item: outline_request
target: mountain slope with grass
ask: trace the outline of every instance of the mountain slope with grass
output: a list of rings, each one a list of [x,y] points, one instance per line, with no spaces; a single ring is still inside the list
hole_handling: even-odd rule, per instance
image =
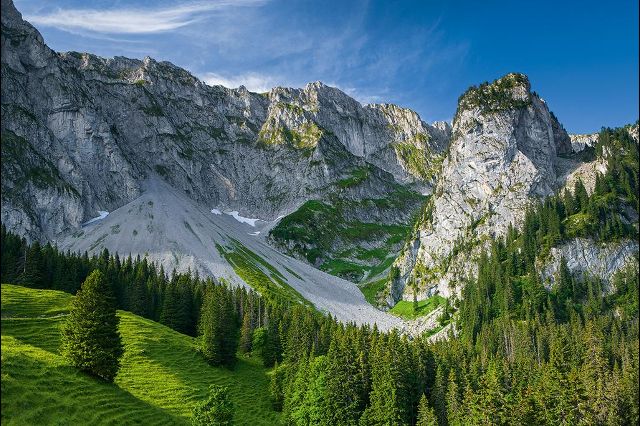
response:
[[[245,425],[271,425],[279,423],[279,413],[273,410],[268,389],[269,379],[268,372],[258,360],[241,356],[234,370],[210,367],[196,349],[196,340],[159,324],[124,311],[119,311],[121,333],[125,348],[122,365],[114,384],[108,384],[75,370],[60,354],[60,327],[68,312],[73,296],[62,292],[50,290],[37,290],[9,284],[1,284],[2,332],[2,424],[12,425],[31,424],[189,424],[192,408],[206,398],[209,384],[229,386],[231,398],[236,408],[236,422]]]

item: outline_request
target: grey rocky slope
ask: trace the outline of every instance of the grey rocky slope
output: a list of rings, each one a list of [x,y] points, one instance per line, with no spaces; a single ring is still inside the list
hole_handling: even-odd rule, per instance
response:
[[[392,305],[401,298],[410,300],[415,292],[420,299],[436,293],[448,296],[459,291],[460,279],[474,275],[473,260],[492,237],[503,236],[510,225],[521,227],[528,206],[535,200],[547,197],[580,179],[593,189],[596,174],[606,172],[606,162],[602,158],[585,163],[573,149],[583,150],[585,144],[593,144],[593,138],[570,138],[542,99],[532,92],[527,78],[520,74],[510,74],[492,83],[471,88],[461,96],[452,131],[452,139],[434,195],[424,210],[421,221],[414,231],[414,238],[405,247],[395,263],[386,294],[387,304]],[[637,252],[637,244],[621,251],[599,248],[577,241],[557,250],[569,255],[570,265],[579,273],[593,269],[606,274],[623,264]],[[546,270],[553,270],[554,261]]]
[[[72,237],[84,231],[82,225],[103,211],[114,212],[147,195],[144,182],[162,180],[169,190],[180,194],[203,210],[237,211],[240,215],[268,222],[297,210],[306,200],[347,200],[351,203],[345,219],[393,225],[408,222],[422,204],[421,192],[429,192],[451,131],[446,123],[429,126],[412,111],[391,105],[363,106],[343,93],[321,83],[312,83],[301,89],[276,88],[265,95],[205,84],[181,68],[148,58],[138,60],[119,57],[105,59],[86,53],[57,53],[48,48],[38,31],[23,19],[11,1],[2,1],[2,88],[1,95],[2,131],[2,222],[10,230],[32,240],[60,242],[66,248],[96,252],[106,248],[126,254],[152,253],[143,246],[156,247],[154,258],[184,271],[187,267],[214,274],[223,269],[211,267],[214,242],[209,240],[204,251],[192,240],[162,252],[157,246],[175,229],[168,225],[148,235],[149,239],[104,237],[102,233],[86,232],[81,239]],[[322,286],[333,281],[315,270],[308,285]],[[411,195],[402,203],[385,202],[400,189]],[[381,201],[373,211],[368,203],[371,199]],[[363,179],[351,180],[363,170],[367,171]],[[174,227],[185,232],[181,222]]]
[[[162,265],[167,270],[187,268],[197,272],[202,276],[215,276],[233,285],[246,285],[240,275],[244,272],[228,262],[223,253],[228,252],[243,256],[244,261],[254,270],[262,271],[264,280],[269,281],[269,285],[280,286],[282,290],[279,294],[296,294],[288,289],[293,289],[321,311],[330,313],[339,320],[348,322],[377,324],[380,329],[404,326],[400,319],[384,313],[368,304],[356,286],[349,282],[322,272],[302,262],[284,255],[267,244],[259,233],[267,223],[256,222],[253,226],[239,222],[228,214],[212,214],[210,210],[196,203],[185,194],[175,189],[156,176],[139,183],[144,192],[140,197],[57,241],[60,249],[81,252],[96,252],[105,247],[122,255],[143,256]]]
[[[380,194],[399,182],[420,191],[428,191],[433,178],[430,157],[439,158],[448,141],[447,126],[432,127],[422,122],[414,112],[390,105],[363,106],[340,91],[317,82],[302,89],[277,88],[263,95],[244,90],[208,86],[181,68],[151,59],[136,60],[120,57],[105,59],[89,54],[52,52],[44,43],[39,33],[18,14],[11,1],[2,2],[2,132],[18,137],[20,148],[8,154],[13,164],[26,164],[21,170],[3,170],[3,194],[14,194],[3,199],[2,219],[9,229],[33,239],[49,238],[78,226],[101,210],[111,211],[141,195],[140,181],[154,172],[201,204],[236,210],[247,216],[269,219],[291,212],[309,198],[321,198],[339,181],[361,166],[372,165],[374,186]],[[410,205],[388,215],[403,218],[418,206]],[[52,185],[31,178],[40,171]],[[376,194],[359,194],[374,199]]]

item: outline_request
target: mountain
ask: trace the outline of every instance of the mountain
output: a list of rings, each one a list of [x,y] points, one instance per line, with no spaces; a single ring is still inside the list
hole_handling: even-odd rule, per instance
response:
[[[433,184],[451,130],[445,122],[431,126],[421,121],[415,112],[391,105],[363,106],[339,90],[314,82],[301,89],[276,88],[265,94],[250,93],[243,88],[209,87],[187,72],[166,62],[122,58],[104,59],[88,54],[52,52],[34,27],[23,21],[11,2],[4,2],[2,24],[3,132],[7,160],[4,166],[2,223],[31,240],[53,240],[79,227],[102,211],[112,211],[142,195],[145,179],[162,179],[200,205],[269,221],[293,212],[312,199],[339,209],[346,222],[383,224],[376,237],[394,237],[396,242],[384,248],[388,257],[397,254],[409,229],[405,226],[416,213]],[[337,256],[332,249],[313,261],[318,265]],[[274,236],[282,248],[290,242]],[[336,251],[342,241],[336,236]],[[292,249],[291,254],[305,256]]]
[[[103,58],[87,53],[52,51],[35,28],[23,19],[11,1],[2,1],[2,224],[30,241],[53,242],[65,250],[141,255],[164,265],[165,269],[190,270],[301,302],[307,301],[345,321],[377,323],[384,328],[407,326],[401,320],[371,307],[354,283],[358,283],[370,302],[386,310],[400,301],[423,300],[435,295],[457,297],[465,280],[476,273],[476,261],[492,240],[524,226],[527,213],[537,203],[575,190],[577,181],[605,205],[615,197],[604,190],[599,176],[616,170],[611,162],[628,152],[628,138],[638,143],[636,124],[606,142],[601,135],[569,135],[524,75],[514,73],[470,89],[461,96],[452,125],[442,122],[427,124],[413,111],[390,104],[362,105],[339,90],[314,81],[299,89],[277,87],[265,93],[207,85],[180,67],[151,59]],[[616,234],[616,239],[599,240],[587,231],[566,235],[547,248],[537,265],[550,287],[563,259],[574,273],[607,277],[634,259],[639,248],[629,232]],[[611,219],[618,229],[638,229],[637,205],[622,199]],[[582,218],[576,211],[563,229]]]
[[[495,81],[471,88],[461,96],[453,123],[452,138],[434,194],[423,211],[421,219],[414,230],[413,237],[394,264],[397,271],[391,279],[385,295],[390,306],[402,298],[410,300],[416,292],[419,299],[438,293],[449,297],[460,290],[462,278],[475,275],[474,266],[481,252],[493,238],[505,236],[510,227],[522,228],[526,211],[535,201],[573,189],[577,180],[584,182],[592,193],[597,175],[607,173],[607,159],[615,155],[611,150],[612,146],[605,145],[601,154],[592,159],[583,155],[586,147],[592,152],[599,136],[583,137],[569,136],[549,109],[545,101],[532,91],[527,77],[521,74],[509,74]],[[563,253],[574,270],[589,271],[606,280],[617,270],[633,258],[638,251],[637,242],[628,240],[602,245],[588,239],[581,241],[573,239],[555,251],[551,264],[543,268],[551,278]],[[626,214],[626,221],[638,227],[637,205]],[[638,125],[623,130],[633,138]],[[634,147],[637,153],[637,136]]]
[[[399,182],[416,191],[427,192],[435,175],[428,168],[445,149],[448,140],[447,125],[437,128],[422,122],[414,112],[390,105],[363,106],[338,90],[315,82],[301,89],[276,88],[265,94],[250,93],[244,88],[209,87],[183,69],[147,58],[141,61],[118,57],[107,59],[73,52],[57,53],[48,48],[35,28],[23,20],[11,2],[3,2],[2,34],[3,128],[6,138],[18,138],[20,149],[9,152],[11,164],[20,163],[21,168],[7,171],[6,192],[20,193],[19,199],[4,199],[9,206],[3,210],[3,220],[12,229],[19,230],[32,239],[47,239],[79,226],[100,211],[111,211],[141,195],[141,180],[157,175],[202,205],[239,211],[241,215],[269,220],[291,212],[311,198],[322,198],[344,180],[368,166],[372,169],[365,180],[372,184],[351,192],[351,184],[337,187],[352,198],[381,198]],[[403,220],[416,202],[389,214],[389,220]]]

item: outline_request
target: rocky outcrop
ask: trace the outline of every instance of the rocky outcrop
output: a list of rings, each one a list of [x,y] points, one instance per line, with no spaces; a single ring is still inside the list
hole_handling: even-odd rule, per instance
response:
[[[438,164],[450,138],[446,125],[429,126],[414,111],[389,104],[376,104],[363,106],[339,90],[325,85],[320,82],[306,84],[304,89],[275,88],[269,94],[268,115],[258,137],[267,144],[278,144],[290,139],[296,146],[310,148],[316,145],[322,134],[334,135],[350,153],[392,174],[398,182],[411,184],[422,191],[428,190],[435,176]]]
[[[442,295],[449,295],[455,288],[449,268],[458,263],[455,258],[461,253],[468,268],[472,247],[480,247],[485,237],[503,235],[511,223],[517,226],[523,221],[525,210],[532,198],[544,197],[552,193],[556,187],[555,161],[558,155],[571,152],[570,138],[549,111],[545,102],[531,92],[528,79],[520,74],[510,74],[494,82],[469,89],[461,98],[453,124],[451,144],[432,201],[427,207],[415,237],[395,264],[401,272],[390,289],[391,301],[406,292],[405,285],[410,280],[419,291],[431,293],[434,286]]]
[[[607,161],[603,158],[598,158],[592,161],[582,162],[575,159],[558,159],[558,169],[564,171],[559,173],[557,181],[560,191],[569,190],[573,192],[575,188],[575,184],[580,180],[584,185],[588,193],[591,194],[595,188],[596,178],[599,174],[604,175],[607,170]]]
[[[598,140],[598,132],[593,134],[573,134],[569,135],[573,152],[577,153],[582,152],[586,148],[590,148],[594,147]]]
[[[611,279],[615,273],[631,263],[635,263],[637,269],[639,247],[638,242],[627,240],[616,243],[600,244],[590,239],[578,238],[551,249],[550,258],[541,265],[542,278],[546,286],[550,287],[554,284],[562,257],[567,262],[567,266],[577,279],[583,279],[586,275],[599,278],[605,284],[604,289],[609,292]]]
[[[377,197],[366,189],[374,187],[377,192],[391,192],[397,183],[419,192],[429,192],[449,139],[447,126],[433,127],[423,122],[415,112],[391,105],[363,106],[339,90],[317,82],[300,89],[276,88],[266,94],[206,85],[186,71],[166,62],[118,57],[107,59],[86,53],[57,53],[48,48],[36,29],[23,20],[10,1],[2,1],[2,131],[20,138],[31,164],[50,168],[67,193],[48,186],[45,194],[31,189],[18,193],[20,175],[31,179],[29,170],[15,160],[17,169],[3,179],[2,220],[10,229],[32,239],[50,239],[53,235],[76,228],[101,210],[112,211],[141,195],[140,181],[157,176],[201,205],[239,211],[242,215],[269,220],[290,213],[308,199],[322,199],[355,170],[368,164],[375,169],[376,185],[364,185],[350,195],[361,199]],[[388,211],[384,214],[393,222],[410,214],[417,206],[404,206],[398,212]],[[41,205],[32,212],[26,210],[29,205]]]

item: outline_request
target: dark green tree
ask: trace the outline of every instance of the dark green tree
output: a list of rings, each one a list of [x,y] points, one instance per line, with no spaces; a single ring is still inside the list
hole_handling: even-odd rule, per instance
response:
[[[244,353],[248,353],[252,351],[253,335],[253,330],[251,316],[251,312],[247,310],[244,314],[240,334],[240,343],[239,348],[240,352]]]
[[[195,406],[192,416],[192,425],[197,426],[229,426],[233,425],[234,411],[234,406],[232,402],[227,388],[217,385],[211,385],[207,400]]]
[[[438,426],[437,418],[432,407],[429,406],[426,396],[422,393],[419,404],[418,409],[418,416],[416,426]]]
[[[230,294],[224,286],[214,286],[209,288],[205,296],[202,308],[200,329],[202,345],[201,349],[203,354],[209,363],[215,366],[223,365],[230,368],[234,367],[236,360],[236,352],[238,348],[238,332],[237,317]]]
[[[120,359],[124,351],[118,328],[119,319],[116,315],[115,301],[112,292],[103,275],[99,270],[94,270],[83,283],[75,298],[69,315],[63,329],[63,353],[74,365],[82,370],[108,381],[113,381],[118,371],[120,364]]]

